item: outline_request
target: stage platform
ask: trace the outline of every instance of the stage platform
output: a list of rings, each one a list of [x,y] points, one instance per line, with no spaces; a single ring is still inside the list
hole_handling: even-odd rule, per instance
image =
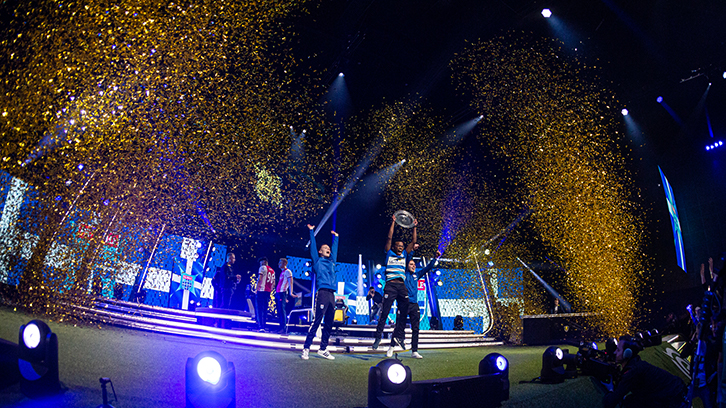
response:
[[[97,299],[92,307],[74,306],[79,317],[97,320],[105,323],[123,327],[182,336],[215,340],[230,344],[234,344],[284,350],[302,350],[308,326],[297,324],[288,326],[289,332],[284,334],[274,333],[279,330],[279,324],[272,319],[268,320],[265,332],[258,332],[256,322],[249,313],[223,309],[219,310],[208,308],[192,311],[188,311],[108,299]],[[375,326],[365,325],[343,325],[334,327],[327,349],[333,353],[385,353],[394,327],[387,325],[383,332],[384,339],[377,351],[371,348],[374,340]],[[502,345],[500,341],[469,331],[424,330],[419,333],[419,350],[482,347]],[[411,329],[406,327],[406,350],[410,349]],[[320,341],[319,331],[310,350],[318,350]],[[396,351],[403,351],[399,346]]]

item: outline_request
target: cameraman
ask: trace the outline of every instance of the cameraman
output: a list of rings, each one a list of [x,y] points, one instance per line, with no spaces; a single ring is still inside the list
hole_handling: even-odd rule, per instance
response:
[[[616,362],[622,366],[622,378],[613,391],[607,393],[603,399],[603,407],[608,408],[613,408],[621,401],[624,407],[644,407],[675,408],[687,406],[686,399],[687,388],[681,379],[660,368],[641,360],[638,354],[643,348],[630,337],[622,336],[619,341],[615,352]]]

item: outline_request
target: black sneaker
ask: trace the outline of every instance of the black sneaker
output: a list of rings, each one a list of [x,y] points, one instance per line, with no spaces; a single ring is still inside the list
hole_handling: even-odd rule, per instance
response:
[[[374,343],[373,342],[372,348],[373,350],[377,350],[380,344],[381,340],[381,338],[375,338]]]

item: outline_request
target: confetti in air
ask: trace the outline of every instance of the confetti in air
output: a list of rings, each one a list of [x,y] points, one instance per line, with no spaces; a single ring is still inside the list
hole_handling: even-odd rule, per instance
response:
[[[532,211],[528,222],[537,238],[565,271],[563,282],[576,311],[598,313],[593,319],[604,333],[612,335],[627,333],[637,321],[648,258],[643,252],[644,242],[642,213],[627,165],[627,158],[619,144],[622,140],[615,122],[617,104],[611,93],[598,87],[594,69],[567,58],[554,41],[538,40],[510,35],[473,45],[454,62],[454,70],[460,89],[472,95],[472,106],[485,114],[486,131],[481,134],[481,143],[509,163],[511,186],[522,201],[527,201]]]

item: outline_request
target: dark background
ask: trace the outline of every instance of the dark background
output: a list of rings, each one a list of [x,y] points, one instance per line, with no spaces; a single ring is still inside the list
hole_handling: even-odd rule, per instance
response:
[[[653,291],[666,309],[679,308],[687,301],[699,301],[699,266],[710,257],[717,258],[726,249],[724,201],[726,147],[706,152],[705,146],[725,138],[726,90],[726,53],[724,49],[726,2],[700,1],[685,2],[669,0],[625,1],[596,0],[574,1],[435,1],[431,0],[369,1],[324,1],[308,15],[292,21],[299,33],[293,51],[309,72],[322,72],[322,88],[331,85],[340,71],[344,73],[353,108],[350,115],[391,101],[420,99],[453,126],[477,116],[453,88],[449,62],[471,42],[490,39],[513,30],[561,40],[566,50],[588,65],[600,67],[601,85],[613,91],[639,129],[630,132],[623,121],[635,183],[644,207],[653,277]],[[339,262],[357,262],[358,254],[374,262],[381,262],[390,215],[385,213],[384,202],[360,192],[346,198],[318,236],[319,243],[329,242],[328,231],[334,227],[341,235]],[[260,244],[251,251],[275,259],[280,255],[306,256],[307,228],[293,225],[285,233],[255,238]],[[683,230],[688,273],[677,268],[672,230],[658,168],[662,168],[673,188]],[[242,254],[239,268],[256,270],[256,260]],[[655,99],[660,95],[680,119],[674,119]],[[234,251],[248,252],[239,239],[229,239]],[[544,19],[540,13],[545,6],[553,11],[553,19]],[[711,82],[705,104],[698,104]],[[326,209],[309,223],[317,224]],[[706,111],[710,119],[713,139],[707,124]]]

